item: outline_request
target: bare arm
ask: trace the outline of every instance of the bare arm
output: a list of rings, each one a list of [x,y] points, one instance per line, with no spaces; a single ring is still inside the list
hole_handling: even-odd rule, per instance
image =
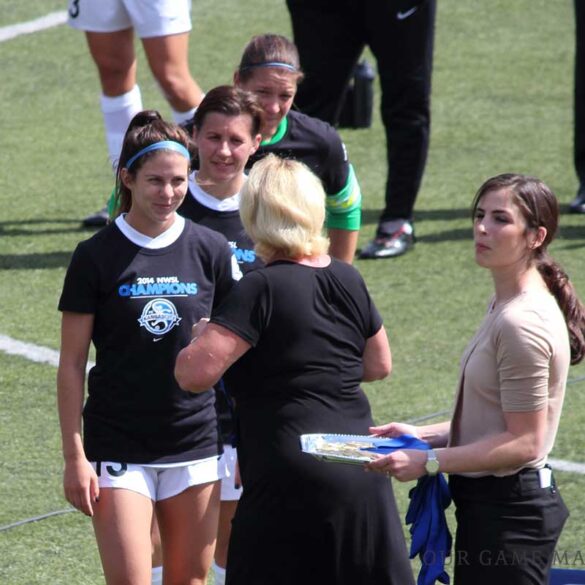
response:
[[[329,228],[328,233],[330,243],[329,254],[334,257],[349,264],[352,264],[354,258],[357,245],[359,231],[357,231],[333,228]]]
[[[180,387],[185,390],[193,392],[202,392],[211,388],[218,382],[228,368],[244,354],[251,346],[250,344],[226,328],[212,323],[206,326],[193,341],[179,353],[175,366],[175,376]]]
[[[96,475],[85,456],[81,433],[81,419],[84,397],[85,372],[95,315],[65,312],[62,316],[61,347],[59,367],[57,377],[57,389],[58,407],[62,438],[63,454],[65,463],[64,480],[64,490],[66,499],[75,507],[89,516],[93,515],[92,503],[97,499],[99,492]]]
[[[536,411],[526,412],[505,412],[506,430],[502,432],[482,439],[468,445],[444,448],[436,450],[440,471],[448,473],[459,473],[488,471],[495,471],[499,469],[520,467],[541,456],[545,442],[547,419],[547,408]],[[395,452],[372,463],[369,467],[374,470],[387,472],[403,482],[418,478],[425,473],[426,455],[425,451],[405,450]]]
[[[385,329],[383,325],[378,332],[367,340],[365,349],[363,355],[363,381],[366,382],[383,379],[390,374],[392,367],[392,362],[391,351]]]
[[[506,431],[467,445],[437,450],[441,470],[449,473],[498,470],[496,469],[519,467],[533,460],[541,457],[544,449],[547,425],[547,408],[543,408],[537,411],[523,412],[505,412]]]

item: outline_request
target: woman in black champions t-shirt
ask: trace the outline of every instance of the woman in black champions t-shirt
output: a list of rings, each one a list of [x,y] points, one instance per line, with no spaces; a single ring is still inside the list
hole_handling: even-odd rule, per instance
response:
[[[231,86],[219,86],[209,91],[197,109],[192,124],[193,139],[196,147],[196,161],[198,170],[193,171],[189,177],[189,190],[178,212],[185,217],[219,232],[227,238],[243,273],[250,272],[264,264],[255,252],[253,242],[244,230],[239,213],[240,191],[246,180],[244,169],[250,156],[257,150],[261,137],[262,110],[257,99],[253,94]],[[213,569],[215,585],[223,585],[225,581],[225,571],[231,524],[242,491],[236,472],[237,456],[235,446],[233,415],[233,400],[226,385],[221,381],[216,387],[216,407],[227,469],[221,484],[220,517]]]
[[[185,220],[175,213],[186,193],[190,158],[188,137],[179,127],[165,123],[156,112],[145,112],[136,116],[128,130],[120,159],[117,184],[121,213],[114,222],[77,247],[68,270],[58,309],[63,312],[61,359],[58,376],[58,396],[65,463],[64,488],[68,502],[92,518],[107,583],[125,581],[150,583],[150,527],[155,511],[159,520],[166,571],[174,582],[204,583],[211,561],[209,542],[215,538],[218,509],[218,457],[220,449],[212,390],[192,397],[179,390],[172,373],[176,355],[191,339],[191,325],[209,314],[232,286],[233,255],[224,236]],[[84,377],[90,341],[96,347],[96,363],[88,376],[88,398],[83,410],[83,444],[81,434]]]

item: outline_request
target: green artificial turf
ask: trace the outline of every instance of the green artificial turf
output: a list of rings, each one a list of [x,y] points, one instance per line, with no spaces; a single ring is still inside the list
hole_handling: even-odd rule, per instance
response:
[[[415,213],[416,245],[413,252],[394,260],[356,261],[385,320],[393,351],[394,371],[389,379],[365,386],[377,421],[408,420],[449,411],[455,389],[460,353],[480,321],[492,290],[489,275],[474,264],[469,206],[476,188],[489,176],[510,170],[537,175],[552,186],[565,210],[577,187],[572,162],[572,108],[573,36],[572,3],[567,0],[491,0],[439,0],[433,83],[431,149]],[[77,242],[91,234],[80,229],[80,219],[102,207],[112,187],[98,102],[99,83],[82,34],[63,26],[0,43],[0,101],[2,105],[0,147],[0,335],[59,349],[59,316],[56,307],[67,263]],[[60,442],[55,401],[55,367],[0,353],[0,527],[68,507],[62,495]],[[0,531],[0,583],[9,585],[60,584],[96,585],[104,581],[89,520],[78,513],[67,513]],[[191,68],[204,90],[228,82],[250,35],[266,32],[290,34],[290,23],[284,0],[194,0],[194,26],[190,44]],[[372,237],[382,204],[385,180],[385,138],[378,113],[368,130],[341,130],[365,195],[360,246]],[[554,457],[581,463],[585,461],[585,365],[573,367]],[[577,565],[585,544],[584,507],[585,475],[558,472],[558,483],[572,514],[559,543],[558,564]],[[562,214],[560,237],[550,250],[564,266],[585,297],[585,217]],[[65,0],[0,1],[0,27],[67,9]],[[138,44],[139,80],[145,105],[170,113],[149,72]],[[409,485],[395,485],[401,511],[406,510]]]

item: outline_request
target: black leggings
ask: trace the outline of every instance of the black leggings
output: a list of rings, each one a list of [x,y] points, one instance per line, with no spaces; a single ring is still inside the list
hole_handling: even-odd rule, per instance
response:
[[[430,130],[430,103],[436,0],[287,0],[296,44],[299,50],[301,65],[306,77],[299,87],[295,103],[305,113],[336,125],[338,121],[346,88],[356,64],[365,46],[369,46],[376,59],[382,93],[381,104],[382,119],[386,132],[388,173],[384,208],[380,221],[396,219],[412,219],[413,210],[427,158]]]

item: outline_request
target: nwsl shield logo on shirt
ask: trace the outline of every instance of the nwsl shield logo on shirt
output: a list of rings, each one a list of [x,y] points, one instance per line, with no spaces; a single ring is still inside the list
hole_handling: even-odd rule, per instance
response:
[[[155,335],[162,336],[169,332],[173,327],[178,326],[181,320],[174,305],[171,301],[162,298],[158,298],[150,301],[146,304],[138,321],[140,325],[146,328],[146,330]]]

